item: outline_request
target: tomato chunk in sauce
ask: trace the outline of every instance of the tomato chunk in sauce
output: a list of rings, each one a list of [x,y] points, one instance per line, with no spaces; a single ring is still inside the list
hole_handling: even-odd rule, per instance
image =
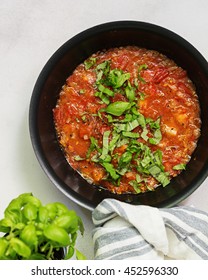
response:
[[[87,180],[93,184],[107,189],[111,192],[119,194],[126,193],[133,193],[137,194],[141,192],[152,191],[160,185],[165,186],[186,167],[196,146],[200,133],[200,108],[194,85],[187,75],[186,71],[180,67],[172,60],[157,51],[131,46],[126,47],[114,48],[94,54],[76,68],[68,78],[60,93],[56,106],[53,111],[55,128],[56,128],[58,140],[63,150],[68,163]]]

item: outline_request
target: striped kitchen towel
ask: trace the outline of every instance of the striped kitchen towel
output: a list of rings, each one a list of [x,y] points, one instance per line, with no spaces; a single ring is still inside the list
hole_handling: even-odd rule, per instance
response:
[[[154,207],[140,205],[138,206],[132,205],[112,199],[105,199],[96,207],[92,214],[92,217],[95,227],[93,231],[93,239],[95,258],[96,260],[107,259],[112,260],[127,259],[160,260],[165,259],[192,260],[203,259],[208,260],[208,214],[193,207],[182,206],[171,208],[163,208],[159,209]]]

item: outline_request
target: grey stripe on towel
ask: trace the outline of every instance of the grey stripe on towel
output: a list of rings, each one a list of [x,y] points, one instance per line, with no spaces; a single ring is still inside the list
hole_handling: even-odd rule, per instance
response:
[[[135,206],[112,199],[104,199],[96,208],[92,213],[92,217],[95,227],[93,231],[93,236],[95,259],[147,259],[203,259],[208,260],[208,214],[198,209],[186,206],[171,208],[163,208],[159,209],[148,206]]]

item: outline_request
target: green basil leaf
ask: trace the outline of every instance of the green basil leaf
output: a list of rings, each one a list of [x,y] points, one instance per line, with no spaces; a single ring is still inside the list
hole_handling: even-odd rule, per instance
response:
[[[9,245],[9,242],[4,238],[6,237],[1,237],[0,240],[0,260],[6,259],[6,252]]]
[[[140,134],[138,133],[131,132],[127,131],[123,131],[122,134],[124,137],[135,138],[139,138],[140,136]]]
[[[12,219],[7,218],[3,218],[5,219],[0,220],[0,231],[3,232],[7,233],[8,232],[12,229],[10,228],[13,228],[15,224],[10,220]]]
[[[145,64],[143,64],[139,66],[138,71],[138,78],[142,83],[146,83],[146,82],[142,76],[141,78],[140,72],[143,70],[145,70],[149,67]]]
[[[153,154],[155,164],[160,167],[162,171],[164,171],[164,167],[162,161],[162,151],[160,150],[156,150]]]
[[[110,61],[105,61],[97,65],[96,70],[97,71],[98,71],[102,70],[105,75],[109,72],[110,68]]]
[[[110,131],[105,131],[103,135],[103,140],[102,153],[100,157],[101,161],[102,159],[103,161],[108,154],[109,148],[109,139]]]
[[[141,136],[146,142],[149,138],[147,134],[148,134],[148,129],[147,131],[146,125],[143,129],[142,134],[141,132]]]
[[[5,212],[5,218],[6,218],[10,220],[11,220],[11,222],[15,224],[18,223],[22,222],[22,212],[19,210],[10,210],[8,207]]]
[[[110,71],[108,77],[108,84],[110,85],[114,88],[120,88],[125,82],[126,81],[130,78],[130,73],[122,73],[124,72],[120,69],[114,69]]]
[[[70,243],[70,239],[68,233],[62,228],[56,225],[52,224],[50,225],[49,225],[44,229],[43,233],[45,237],[52,241],[56,244],[58,244],[62,246],[68,246]]]
[[[29,224],[24,227],[24,228],[21,232],[20,236],[21,240],[27,244],[28,246],[32,248],[33,247],[37,245],[38,241],[38,239],[36,233],[36,229],[34,225],[33,224]]]
[[[128,102],[121,101],[117,101],[113,103],[110,103],[105,109],[106,112],[112,115],[116,116],[120,116],[127,110],[131,107],[131,104]]]
[[[41,205],[41,201],[39,199],[32,195],[32,193],[26,194],[28,193],[22,195],[22,205],[28,204],[32,204],[36,206],[38,209]]]
[[[147,118],[146,121],[146,123],[148,123],[151,129],[154,130],[160,129],[160,118],[159,118],[155,121],[150,118]]]
[[[58,217],[54,220],[54,224],[60,227],[65,229],[67,232],[71,234],[76,232],[78,230],[79,224],[79,218],[76,214],[75,211],[72,210],[68,211],[69,212]]]
[[[127,122],[126,131],[131,131],[140,125],[139,121],[140,120],[136,119],[132,121],[128,123]]]
[[[86,70],[90,69],[94,64],[95,66],[96,60],[96,58],[94,57],[92,57],[84,61],[84,65]]]
[[[82,161],[86,159],[82,157],[81,157],[78,155],[76,156],[74,156],[74,160],[77,161]]]
[[[102,102],[108,105],[110,102],[109,98],[104,94],[101,92],[97,92],[94,94],[95,96],[100,98]]]
[[[131,162],[132,158],[132,153],[129,151],[127,151],[123,153],[120,158],[118,163],[119,167],[124,166],[125,166]]]
[[[133,180],[128,183],[134,188],[134,189],[137,194],[141,193],[141,190],[139,185],[136,180]]]
[[[111,163],[103,162],[101,164],[106,170],[109,174],[114,181],[115,179],[115,181],[119,179],[120,176],[116,173],[116,169],[114,167]]]
[[[35,205],[31,204],[27,204],[27,206],[26,204],[22,211],[25,218],[30,221],[35,220],[37,217],[38,209]]]
[[[55,202],[52,204],[55,204],[57,211],[57,216],[60,216],[66,213],[68,213],[69,210],[68,209],[66,205],[60,202]]]
[[[115,123],[114,126],[116,129],[116,130],[118,133],[123,131],[128,132],[133,130],[140,125],[138,119],[136,119],[127,123]]]
[[[103,93],[104,93],[109,96],[113,97],[114,96],[114,92],[109,89],[110,88],[105,87],[101,84],[98,85],[98,90]]]
[[[49,216],[49,212],[47,208],[43,206],[42,205],[39,209],[38,214],[38,218],[41,223],[46,223],[50,221]],[[55,213],[54,216],[55,218]]]
[[[25,226],[25,224],[23,223],[18,223],[14,225],[12,229],[14,231],[18,230],[21,231]]]
[[[143,64],[139,66],[138,71],[140,72],[142,70],[146,70],[148,68],[147,64]]]
[[[185,170],[186,168],[186,164],[178,164],[174,166],[173,169],[174,170]]]
[[[159,144],[160,140],[161,142],[162,136],[160,129],[156,129],[154,133],[154,137],[153,138],[149,138],[149,140],[150,144],[154,144],[155,145]]]
[[[135,90],[131,85],[129,81],[128,84],[126,88],[125,89],[126,96],[130,102],[133,102],[134,101],[136,97],[135,96]]]
[[[15,238],[15,237],[10,240],[9,248],[10,246],[11,250],[15,251],[18,255],[26,259],[29,259],[30,255],[31,255],[31,251],[30,247],[26,245],[23,241],[18,238]]]
[[[145,168],[146,167],[150,164],[152,160],[151,156],[146,156],[142,159],[144,160],[140,160],[142,161],[140,162],[143,168],[144,167]]]
[[[89,158],[91,153],[95,150],[98,150],[96,151],[100,152],[100,148],[99,147],[98,142],[94,137],[90,137],[90,139],[91,143],[86,155],[86,158]]]
[[[106,74],[107,76],[110,70],[110,61],[105,61],[103,62],[98,65],[97,64],[96,70],[97,80],[96,78],[96,83],[99,84],[104,74],[106,77]]]
[[[148,169],[150,173],[157,181],[161,183],[163,187],[164,187],[170,183],[170,181],[168,177],[165,172],[162,171],[158,166],[154,165],[153,165],[148,168]]]
[[[109,149],[111,153],[112,153],[118,142],[120,138],[120,134],[118,134],[114,132],[112,136],[112,139],[109,144]]]

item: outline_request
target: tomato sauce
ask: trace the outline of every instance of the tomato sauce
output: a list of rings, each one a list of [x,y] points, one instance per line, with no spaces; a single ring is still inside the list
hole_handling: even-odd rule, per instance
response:
[[[149,50],[132,46],[111,49],[94,54],[84,62],[78,66],[63,86],[56,106],[53,111],[54,119],[58,140],[70,165],[92,184],[105,188],[114,193],[136,193],[152,191],[160,185],[167,186],[172,178],[176,176],[185,169],[197,144],[200,133],[200,108],[194,85],[187,75],[186,71],[180,67],[176,63],[157,51]]]

